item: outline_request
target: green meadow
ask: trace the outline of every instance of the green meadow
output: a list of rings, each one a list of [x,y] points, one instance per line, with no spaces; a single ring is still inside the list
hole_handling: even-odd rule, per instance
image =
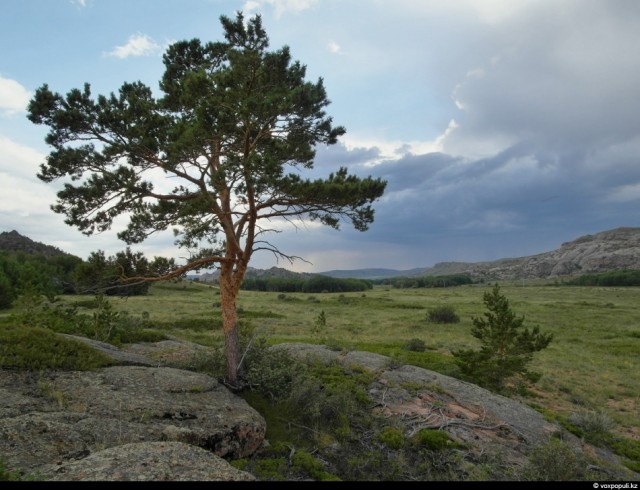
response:
[[[513,283],[500,288],[516,314],[525,317],[525,326],[539,326],[542,331],[553,333],[554,339],[548,348],[536,354],[530,368],[542,374],[541,380],[526,393],[517,396],[550,417],[566,418],[576,411],[604,411],[616,424],[616,432],[630,439],[640,438],[640,288],[590,287]],[[390,356],[397,362],[416,365],[455,376],[457,371],[451,352],[460,348],[479,348],[471,333],[472,317],[483,315],[482,296],[489,285],[474,285],[453,288],[405,289],[377,286],[363,293],[328,293],[314,294],[241,291],[238,303],[242,330],[247,336],[268,338],[269,343],[296,342],[324,343],[335,349],[366,350]],[[124,299],[110,298],[114,309],[147,319],[151,327],[179,338],[212,346],[222,344],[222,336],[218,292],[216,287],[195,282],[155,284],[148,295]],[[461,322],[453,324],[430,323],[427,319],[429,309],[444,305],[453,307]],[[426,348],[423,352],[407,349],[408,343],[416,338],[424,342]],[[65,301],[82,305],[83,297],[68,296]]]

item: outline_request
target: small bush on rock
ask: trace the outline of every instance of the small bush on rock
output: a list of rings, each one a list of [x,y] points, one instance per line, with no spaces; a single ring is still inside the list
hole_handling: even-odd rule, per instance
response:
[[[582,454],[578,452],[565,443],[556,439],[554,439],[547,444],[536,447],[531,453],[528,462],[523,471],[522,480],[549,481],[571,481],[585,479],[587,464]]]

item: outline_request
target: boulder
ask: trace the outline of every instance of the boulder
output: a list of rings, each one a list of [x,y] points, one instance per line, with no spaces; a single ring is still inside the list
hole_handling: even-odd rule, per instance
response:
[[[167,367],[115,366],[91,372],[55,372],[39,375],[26,375],[21,371],[0,370],[0,390],[12,394],[4,399],[0,407],[5,415],[0,421],[0,456],[10,468],[31,472],[48,463],[62,463],[66,460],[86,456],[100,450],[130,443],[168,441],[183,442],[206,449],[219,456],[238,458],[250,455],[263,444],[266,428],[265,420],[242,399],[234,395],[212,378],[206,375]]]
[[[40,469],[40,473],[45,479],[55,481],[255,481],[253,475],[236,469],[223,459],[202,448],[178,442],[146,442],[144,443],[133,443],[117,446],[96,452],[82,459],[57,465],[49,465]]]

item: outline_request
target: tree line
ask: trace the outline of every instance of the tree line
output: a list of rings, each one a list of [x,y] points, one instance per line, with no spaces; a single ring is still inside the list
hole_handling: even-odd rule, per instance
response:
[[[322,292],[339,293],[365,291],[371,289],[373,286],[371,281],[359,279],[347,279],[333,278],[328,276],[318,275],[307,279],[297,278],[267,277],[253,277],[245,278],[242,285],[242,289],[256,291],[283,292],[322,293]]]
[[[568,281],[563,281],[563,285],[582,286],[620,287],[640,286],[640,270],[618,270],[597,274],[586,274]]]
[[[463,274],[455,274],[451,275],[433,276],[409,277],[397,277],[381,279],[374,281],[375,284],[389,285],[395,288],[434,288],[460,286],[460,285],[473,284],[473,280],[470,276]]]
[[[92,252],[86,262],[76,256],[65,254],[51,256],[21,252],[0,252],[0,309],[9,309],[20,295],[27,292],[52,298],[60,294],[102,294],[110,296],[128,296],[146,294],[151,283],[144,281],[130,281],[125,278],[144,277],[163,274],[167,270],[175,267],[174,260],[156,256],[151,262],[140,252],[134,252],[128,249],[107,257],[103,251]]]

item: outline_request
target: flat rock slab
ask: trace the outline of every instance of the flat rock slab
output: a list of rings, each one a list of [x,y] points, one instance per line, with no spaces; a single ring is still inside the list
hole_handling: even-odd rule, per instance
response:
[[[242,399],[234,395],[212,378],[203,374],[166,367],[116,366],[90,372],[57,372],[29,377],[20,372],[0,370],[0,389],[16,394],[1,401],[5,417],[0,420],[0,457],[6,461],[8,467],[31,471],[47,463],[60,463],[70,459],[84,457],[98,450],[135,442],[179,441],[204,448],[219,456],[238,458],[250,455],[263,444],[266,428],[265,420]]]
[[[213,349],[194,343],[176,339],[170,339],[162,341],[146,343],[130,344],[123,347],[122,350],[129,354],[150,360],[153,363],[167,366],[178,367],[188,366],[201,359],[206,356],[213,355]]]
[[[126,365],[151,366],[156,366],[159,364],[141,355],[140,355],[122,350],[108,343],[80,336],[65,334],[58,334],[66,338],[81,342],[103,353],[110,357],[119,364]]]
[[[255,481],[253,475],[236,469],[223,459],[201,448],[178,442],[148,442],[125,444],[94,453],[81,460],[58,465],[51,465],[41,469],[41,473],[47,480],[58,481]]]

